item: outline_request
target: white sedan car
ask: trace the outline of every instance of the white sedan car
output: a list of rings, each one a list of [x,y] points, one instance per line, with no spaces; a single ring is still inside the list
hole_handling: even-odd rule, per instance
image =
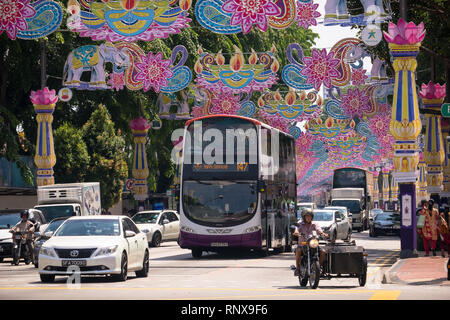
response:
[[[337,240],[337,239],[341,239],[346,241],[350,241],[352,233],[351,234],[352,229],[348,219],[343,213],[337,210],[321,209],[323,210],[317,209],[319,210],[314,210],[314,216],[313,221],[319,225],[323,231],[329,235],[329,239],[333,242]]]
[[[41,282],[53,282],[56,275],[67,275],[73,273],[73,267],[68,270],[69,266],[78,266],[81,275],[111,275],[116,281],[125,281],[129,271],[134,271],[138,277],[147,277],[149,268],[149,253],[147,239],[144,233],[140,231],[130,218],[122,216],[79,216],[69,218],[60,226],[49,240],[44,243],[40,250],[38,266]]]
[[[173,241],[178,240],[180,229],[180,217],[176,211],[166,210],[154,210],[150,211],[143,211],[139,212],[133,216],[133,220],[142,232],[146,233],[149,246],[158,247],[162,241]]]

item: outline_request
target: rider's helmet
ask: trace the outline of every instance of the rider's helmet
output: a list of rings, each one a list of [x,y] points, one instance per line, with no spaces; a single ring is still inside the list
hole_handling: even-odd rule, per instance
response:
[[[27,210],[23,210],[22,212],[21,210],[20,216],[21,218],[25,215],[28,220],[29,216],[29,211]]]
[[[313,219],[314,215],[314,213],[312,209],[308,208],[303,208],[301,212],[302,221],[305,221],[305,217],[306,215],[310,215]]]

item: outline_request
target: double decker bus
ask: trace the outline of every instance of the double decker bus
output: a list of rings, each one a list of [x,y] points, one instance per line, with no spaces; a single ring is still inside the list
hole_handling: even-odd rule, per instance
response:
[[[373,206],[373,184],[374,182],[372,173],[364,169],[353,167],[334,169],[332,185],[334,196],[331,201],[333,206],[346,206],[352,214],[352,223],[353,227],[361,231],[369,229],[369,213]],[[360,196],[354,196],[358,194],[358,190],[361,190]],[[338,197],[337,195],[343,195]]]
[[[198,258],[205,251],[217,252],[227,248],[252,249],[263,255],[267,255],[269,249],[279,252],[290,250],[291,240],[290,224],[295,220],[296,181],[295,160],[295,149],[293,137],[254,119],[232,115],[210,115],[193,119],[186,122],[184,131],[182,168],[180,184],[180,234],[179,243],[181,247],[191,249],[193,257]]]

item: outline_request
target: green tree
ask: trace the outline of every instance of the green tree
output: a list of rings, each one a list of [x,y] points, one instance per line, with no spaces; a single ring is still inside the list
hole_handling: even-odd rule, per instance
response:
[[[87,173],[90,160],[90,157],[88,153],[86,144],[83,140],[83,135],[81,130],[74,127],[67,123],[65,123],[53,132],[55,152],[57,161],[54,167],[54,174],[56,183],[71,183],[84,181]]]
[[[115,126],[106,107],[100,104],[97,109],[93,112],[87,123],[83,125],[82,129],[83,139],[86,143],[87,151],[90,156],[90,162],[86,173],[85,180],[89,182],[100,181],[102,207],[107,210],[121,199],[124,182],[128,175],[128,168],[126,160],[125,149],[125,139],[121,136],[120,131],[116,133]]]

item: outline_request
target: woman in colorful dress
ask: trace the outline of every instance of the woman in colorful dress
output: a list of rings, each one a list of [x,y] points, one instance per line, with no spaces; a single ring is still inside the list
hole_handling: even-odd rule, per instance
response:
[[[431,242],[431,248],[433,252],[433,256],[436,256],[436,244],[437,238],[439,234],[438,226],[438,222],[440,218],[438,210],[433,207],[434,201],[430,199],[428,202],[428,206],[424,205],[421,211],[420,210],[420,215],[425,215],[425,220],[424,227],[418,230],[423,239],[424,248],[426,252],[425,256],[429,256],[429,242]]]

